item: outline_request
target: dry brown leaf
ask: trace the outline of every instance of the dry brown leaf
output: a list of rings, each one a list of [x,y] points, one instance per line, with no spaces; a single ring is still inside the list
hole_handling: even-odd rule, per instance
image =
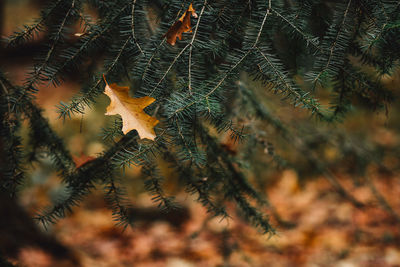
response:
[[[84,155],[86,154],[82,153],[81,154],[79,157],[74,155],[72,155],[74,163],[75,163],[76,167],[77,168],[78,168],[90,161],[94,160],[95,158],[95,157]]]
[[[176,41],[176,38],[182,39],[182,33],[187,32],[191,32],[191,23],[190,19],[192,15],[194,18],[198,18],[194,8],[193,7],[191,3],[190,5],[186,12],[180,17],[178,21],[177,21],[172,25],[164,36],[165,37],[167,38],[167,42],[172,45],[175,45]]]
[[[104,76],[103,76],[106,83],[105,94],[110,98],[111,102],[107,108],[106,115],[114,115],[118,114],[122,117],[123,125],[122,130],[124,134],[125,134],[132,130],[137,130],[140,138],[146,138],[152,140],[156,137],[155,133],[153,128],[157,125],[159,121],[156,118],[152,117],[144,112],[143,109],[155,101],[155,99],[151,97],[147,96],[138,98],[133,98],[129,96],[129,87],[122,87],[115,84],[109,85],[106,80]]]

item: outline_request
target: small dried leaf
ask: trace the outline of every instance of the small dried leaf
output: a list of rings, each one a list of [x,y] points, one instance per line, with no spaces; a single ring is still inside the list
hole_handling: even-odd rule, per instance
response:
[[[94,157],[85,155],[86,154],[82,153],[81,154],[79,157],[74,155],[72,155],[74,163],[75,163],[77,169],[78,168],[79,168],[85,164],[97,158]]]
[[[122,117],[123,125],[122,130],[124,134],[125,134],[132,130],[137,130],[140,138],[146,138],[152,140],[156,137],[155,133],[153,128],[157,125],[159,121],[155,118],[145,113],[143,109],[155,101],[155,99],[151,97],[147,96],[139,98],[133,98],[129,96],[129,87],[122,87],[115,84],[108,85],[107,81],[106,81],[104,76],[103,76],[106,83],[105,91],[104,93],[110,98],[111,102],[107,108],[107,111],[106,115],[114,115],[118,114]]]
[[[163,36],[167,38],[167,42],[172,45],[175,45],[176,41],[176,38],[182,39],[182,33],[187,32],[191,32],[191,23],[190,19],[192,15],[195,18],[199,17],[196,15],[195,10],[192,5],[191,3],[189,7],[187,10],[179,19],[179,20],[174,23],[167,32],[167,33]]]

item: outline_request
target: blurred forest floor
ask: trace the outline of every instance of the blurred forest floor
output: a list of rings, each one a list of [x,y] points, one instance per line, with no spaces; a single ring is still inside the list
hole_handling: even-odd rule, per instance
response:
[[[275,212],[265,209],[277,231],[275,236],[262,235],[246,223],[236,211],[234,205],[228,207],[233,218],[228,219],[210,218],[202,206],[176,186],[173,177],[167,183],[168,191],[176,195],[182,209],[168,215],[161,213],[153,204],[150,196],[144,192],[138,168],[129,169],[125,176],[136,216],[136,223],[124,231],[115,225],[111,213],[106,207],[101,188],[94,192],[69,216],[48,228],[46,234],[53,237],[70,252],[63,260],[38,246],[23,247],[18,254],[8,258],[11,262],[23,266],[41,267],[60,266],[113,266],[167,266],[171,267],[208,266],[379,266],[400,266],[400,203],[400,187],[399,158],[389,157],[386,163],[398,171],[387,173],[378,171],[372,165],[368,183],[356,183],[351,175],[341,171],[337,176],[340,182],[354,198],[367,205],[359,209],[339,195],[328,181],[320,176],[301,177],[292,170],[282,169],[272,172],[273,179],[260,188],[267,196]],[[82,155],[95,156],[105,148],[99,135],[101,127],[113,120],[103,115],[108,98],[101,97],[99,106],[90,111],[83,117],[75,117],[64,123],[58,119],[55,106],[61,101],[66,101],[81,88],[79,82],[71,78],[59,87],[42,86],[37,96],[37,102],[43,109],[51,124],[66,142],[69,150],[78,158]],[[33,215],[55,198],[64,187],[52,170],[50,159],[45,157],[29,167],[29,178],[21,193],[20,203],[29,214]],[[398,104],[390,109],[388,117],[383,112],[356,114],[341,125],[347,129],[356,129],[382,145],[393,147],[400,145],[399,127],[389,127],[400,123]],[[13,1],[6,1],[3,35],[7,36],[24,23],[38,15],[38,7],[23,0]],[[12,80],[22,82],[27,69],[32,63],[31,58],[17,51],[3,51],[0,58],[0,66],[7,71]],[[289,120],[293,114],[286,108],[276,108],[276,113],[284,120]],[[277,221],[277,213],[284,222]],[[292,120],[299,120],[296,114]],[[383,197],[391,207],[386,206]]]
[[[398,222],[378,205],[369,188],[363,187],[354,188],[342,181],[356,198],[371,204],[368,208],[358,209],[338,196],[324,178],[309,182],[300,187],[296,173],[285,170],[275,186],[268,190],[270,200],[284,219],[294,223],[292,227],[278,227],[278,234],[270,238],[257,232],[230,209],[233,218],[221,221],[217,218],[209,219],[203,207],[192,199],[182,195],[178,198],[189,213],[178,214],[179,218],[169,219],[150,207],[152,203],[146,193],[136,196],[135,205],[149,212],[138,214],[138,220],[132,228],[128,227],[124,233],[112,220],[112,214],[105,206],[101,194],[95,194],[85,200],[84,205],[76,209],[72,215],[62,220],[51,228],[51,232],[63,244],[72,250],[73,254],[82,266],[165,266],[176,267],[203,266],[356,266],[400,266],[400,235]],[[69,260],[61,261],[38,248],[23,248],[15,262],[25,266],[76,266]],[[377,188],[390,200],[392,205],[399,211],[400,206],[398,177],[381,177],[375,183]],[[32,191],[24,197],[26,207],[44,192]]]

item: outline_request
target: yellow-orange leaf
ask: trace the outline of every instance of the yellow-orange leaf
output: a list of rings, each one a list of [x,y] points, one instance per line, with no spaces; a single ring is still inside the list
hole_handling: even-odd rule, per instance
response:
[[[197,13],[196,15],[195,10],[192,5],[191,3],[190,5],[186,12],[180,17],[178,21],[177,21],[172,25],[164,36],[165,37],[167,38],[167,42],[172,45],[175,45],[176,41],[176,38],[182,39],[182,33],[187,32],[191,32],[191,23],[190,19],[192,15],[195,18],[197,18]]]
[[[106,83],[105,94],[110,98],[111,102],[107,108],[106,115],[114,115],[118,114],[122,117],[123,125],[122,130],[124,134],[125,134],[132,130],[137,130],[140,138],[146,138],[152,140],[156,137],[154,130],[154,127],[160,122],[155,118],[145,113],[143,109],[155,101],[155,99],[151,97],[147,96],[139,98],[133,98],[129,96],[129,87],[122,87],[115,84],[108,85],[107,81],[106,81],[104,76],[103,76]]]

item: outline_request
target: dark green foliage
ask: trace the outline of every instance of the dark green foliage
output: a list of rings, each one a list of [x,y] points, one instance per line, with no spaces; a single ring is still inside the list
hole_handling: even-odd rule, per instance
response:
[[[2,165],[1,188],[14,195],[19,184],[23,182],[23,160],[34,160],[40,152],[50,155],[67,188],[67,194],[50,208],[38,215],[38,219],[45,224],[54,222],[82,200],[98,184],[104,185],[106,198],[116,219],[125,227],[132,219],[122,186],[124,178],[119,170],[134,165],[142,166],[145,187],[163,210],[176,208],[173,197],[164,192],[162,175],[157,165],[160,160],[167,162],[176,173],[188,193],[197,195],[198,200],[215,216],[229,217],[224,202],[233,201],[249,221],[266,233],[274,232],[262,210],[269,205],[265,196],[257,191],[247,177],[245,167],[253,162],[227,152],[212,132],[222,133],[228,131],[237,142],[247,137],[247,144],[252,147],[266,149],[279,166],[291,167],[289,162],[274,152],[273,144],[264,142],[255,129],[244,129],[236,118],[244,117],[238,110],[256,115],[259,119],[275,128],[311,165],[316,164],[316,172],[324,173],[344,196],[355,202],[340,186],[315,155],[309,153],[310,147],[305,141],[299,139],[273,115],[255,95],[250,85],[240,79],[240,74],[260,82],[265,89],[281,96],[285,103],[308,110],[316,119],[332,123],[353,109],[353,99],[361,99],[375,109],[382,109],[394,99],[381,82],[382,75],[390,74],[398,67],[400,58],[400,2],[387,0],[339,0],[264,1],[225,0],[213,1],[201,0],[192,2],[199,18],[192,18],[193,31],[184,35],[173,47],[162,37],[188,7],[191,1],[177,0],[116,0],[110,1],[80,0],[59,0],[50,2],[35,23],[16,33],[7,40],[9,46],[17,46],[32,39],[40,32],[46,32],[46,44],[22,87],[15,86],[0,72],[1,101],[0,105]],[[120,120],[105,128],[102,135],[109,149],[95,160],[77,169],[62,141],[53,131],[37,106],[33,103],[38,84],[48,82],[59,85],[72,71],[83,73],[84,87],[70,102],[58,104],[60,118],[67,119],[73,114],[84,112],[84,108],[93,106],[104,89],[103,73],[110,82],[129,82],[135,96],[152,96],[157,100],[145,111],[161,120],[156,128],[157,138],[153,141],[139,140],[135,130],[122,137]],[[22,152],[18,129],[23,119],[29,120],[30,145]],[[323,107],[316,95],[321,90],[331,90],[330,107]],[[83,24],[84,32],[78,37],[73,35],[76,24]],[[91,19],[85,12],[89,7],[98,13],[98,20]],[[373,75],[366,67],[373,68]]]

